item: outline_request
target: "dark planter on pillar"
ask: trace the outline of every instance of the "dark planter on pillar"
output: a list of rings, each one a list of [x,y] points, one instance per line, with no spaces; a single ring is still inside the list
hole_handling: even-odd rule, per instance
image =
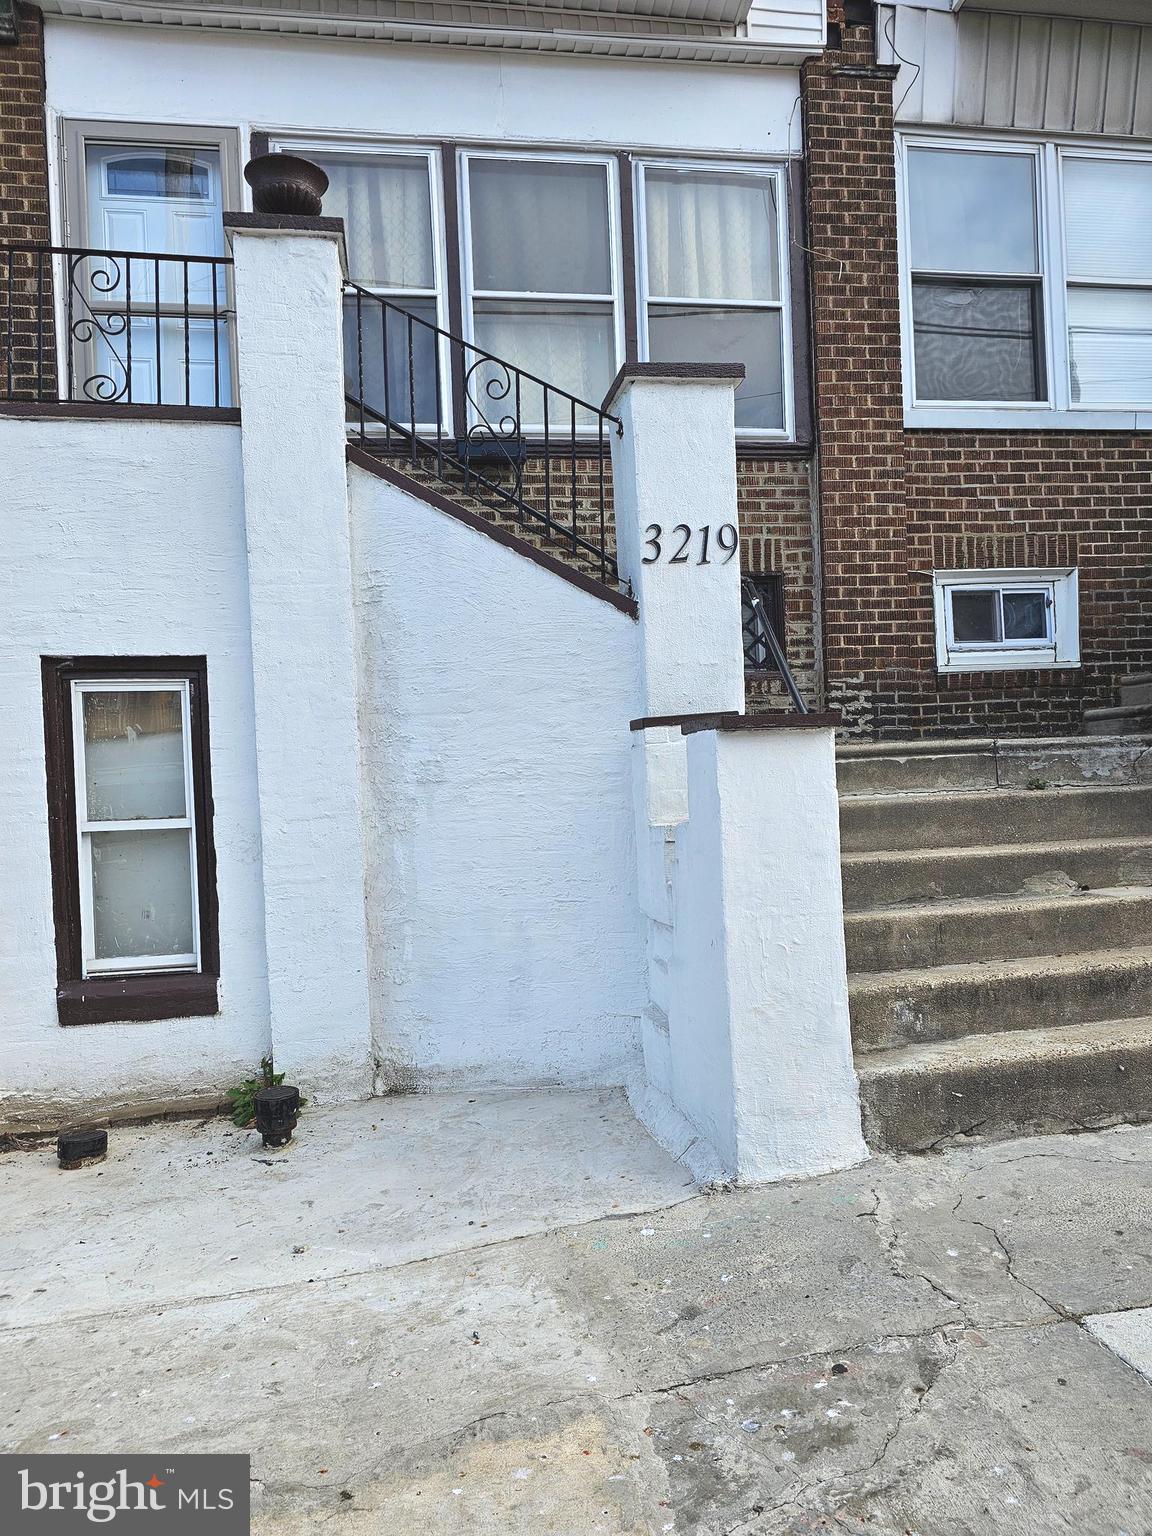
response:
[[[268,214],[319,216],[322,210],[322,199],[330,181],[321,167],[301,157],[278,153],[258,156],[249,161],[244,169],[244,178],[252,188],[254,212]]]

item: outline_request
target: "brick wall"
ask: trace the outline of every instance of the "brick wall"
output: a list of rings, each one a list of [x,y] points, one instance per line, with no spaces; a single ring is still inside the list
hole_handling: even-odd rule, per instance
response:
[[[849,732],[895,738],[945,734],[1077,732],[1085,705],[1113,702],[1117,677],[1152,663],[1152,505],[1152,439],[1131,434],[904,430],[891,70],[876,67],[870,30],[844,26],[841,0],[830,0],[829,20],[841,28],[841,44],[805,67],[803,81],[815,322],[814,359],[823,558],[824,661],[829,703],[844,710]],[[935,667],[932,603],[932,569],[1077,563],[1080,572],[1082,669],[938,676]]]
[[[814,594],[814,549],[812,531],[811,465],[807,458],[784,457],[775,459],[740,458],[737,467],[737,491],[742,540],[741,559],[746,573],[779,573],[783,578],[785,634],[781,637],[790,666],[802,693],[812,706],[818,706],[820,693],[816,643],[817,635]],[[782,685],[775,678],[748,679],[747,704],[750,711],[789,707]]]
[[[46,139],[43,28],[41,12],[22,5],[17,10],[19,41],[0,43],[0,248],[15,242],[48,243],[51,239],[48,191],[48,155]],[[51,314],[51,272],[48,264],[27,256],[11,256],[5,251],[0,254],[0,362],[4,373],[3,386],[19,399],[54,390],[53,344],[50,331],[37,337],[36,311]]]

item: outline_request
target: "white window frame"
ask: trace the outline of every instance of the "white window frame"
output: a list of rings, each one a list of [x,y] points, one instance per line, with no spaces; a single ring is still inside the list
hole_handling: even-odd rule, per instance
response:
[[[157,677],[126,678],[72,679],[71,693],[77,849],[79,870],[82,964],[84,977],[180,971],[201,971],[199,884],[192,756],[191,692],[189,679]],[[83,697],[87,693],[137,692],[177,692],[181,699],[185,810],[184,817],[113,820],[90,820],[87,813]],[[186,830],[190,847],[190,895],[192,916],[193,950],[182,955],[96,958],[91,837],[92,833],[165,831]]]
[[[1112,430],[1152,430],[1152,399],[1127,405],[1072,403],[1066,296],[1069,286],[1062,187],[1062,164],[1069,158],[1125,159],[1152,162],[1152,146],[1133,147],[1130,141],[1095,139],[1089,144],[1071,138],[990,136],[948,131],[898,133],[896,153],[905,424],[910,427],[971,429]],[[1018,402],[961,402],[920,400],[916,395],[913,335],[909,152],[914,149],[1031,154],[1036,160],[1037,214],[1042,289],[1046,400]]]
[[[1080,665],[1078,575],[1076,567],[1062,568],[1027,568],[933,571],[936,665],[939,673],[952,673],[1076,667]],[[1048,596],[1049,633],[1045,640],[1000,642],[994,645],[953,640],[950,595],[956,590],[1045,591]]]
[[[406,156],[426,161],[430,192],[431,228],[434,289],[403,288],[361,281],[352,273],[350,279],[364,289],[403,307],[404,299],[433,300],[436,326],[445,333],[449,330],[448,316],[446,231],[443,203],[443,179],[440,149],[436,146],[409,142],[369,141],[283,135],[270,137],[268,151],[298,154],[357,156],[368,160]],[[451,431],[451,361],[446,336],[440,336],[437,342],[439,357],[441,419],[446,431]],[[367,421],[364,429],[369,435],[386,433],[383,424]],[[418,422],[417,431],[435,430],[436,422]]]
[[[779,310],[782,314],[781,338],[784,421],[781,428],[737,428],[737,435],[741,440],[792,441],[795,435],[794,372],[788,208],[789,183],[786,165],[781,163],[678,159],[648,155],[636,161],[634,191],[636,252],[637,325],[640,358],[649,359],[648,304],[691,304],[720,309]],[[780,268],[777,300],[750,300],[653,298],[649,295],[645,171],[646,169],[755,175],[772,178],[776,181],[777,246]]]
[[[616,156],[609,153],[585,153],[561,150],[519,149],[510,144],[497,148],[471,146],[458,150],[460,273],[464,339],[481,353],[485,352],[476,340],[474,305],[476,300],[500,299],[545,304],[549,302],[600,307],[611,304],[614,349],[608,381],[620,367],[625,355],[619,173]],[[470,167],[473,160],[538,161],[547,164],[591,164],[605,168],[609,247],[609,268],[613,286],[610,294],[527,293],[508,290],[477,290],[473,284]],[[544,422],[521,421],[521,432],[535,435],[544,433]],[[598,428],[594,423],[577,424],[577,436],[596,436]],[[552,436],[568,435],[563,423],[549,429]],[[464,402],[471,425],[474,408],[469,400]],[[588,406],[598,407],[599,401],[587,401]]]

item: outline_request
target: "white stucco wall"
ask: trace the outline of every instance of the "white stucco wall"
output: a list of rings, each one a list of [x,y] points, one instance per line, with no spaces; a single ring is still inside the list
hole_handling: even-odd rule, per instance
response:
[[[798,71],[794,69],[708,69],[695,65],[535,56],[309,39],[215,35],[67,22],[51,16],[46,27],[47,99],[51,113],[70,117],[372,135],[615,145],[780,155],[799,150]]]
[[[6,827],[0,873],[0,1120],[35,1116],[42,1104],[103,1106],[217,1092],[249,1074],[269,1045],[252,708],[251,668],[238,426],[126,421],[37,421],[0,419],[4,540],[0,600],[0,768]],[[220,1014],[211,1018],[60,1027],[56,1013],[56,977],[47,819],[40,657],[71,654],[207,655],[221,950]]]
[[[635,711],[637,627],[630,617],[478,532],[355,467],[350,482],[363,686],[361,720],[369,873],[370,964],[376,1041],[384,1087],[622,1080],[635,1059],[644,994],[642,929],[636,899],[628,721]]]

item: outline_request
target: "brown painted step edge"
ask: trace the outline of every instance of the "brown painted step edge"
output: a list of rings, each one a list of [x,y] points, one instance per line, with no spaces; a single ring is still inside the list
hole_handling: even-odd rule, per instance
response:
[[[590,594],[603,600],[635,620],[638,616],[638,607],[635,600],[499,527],[482,516],[459,505],[443,494],[405,475],[350,443],[346,449],[348,462],[389,483],[502,545]]]

